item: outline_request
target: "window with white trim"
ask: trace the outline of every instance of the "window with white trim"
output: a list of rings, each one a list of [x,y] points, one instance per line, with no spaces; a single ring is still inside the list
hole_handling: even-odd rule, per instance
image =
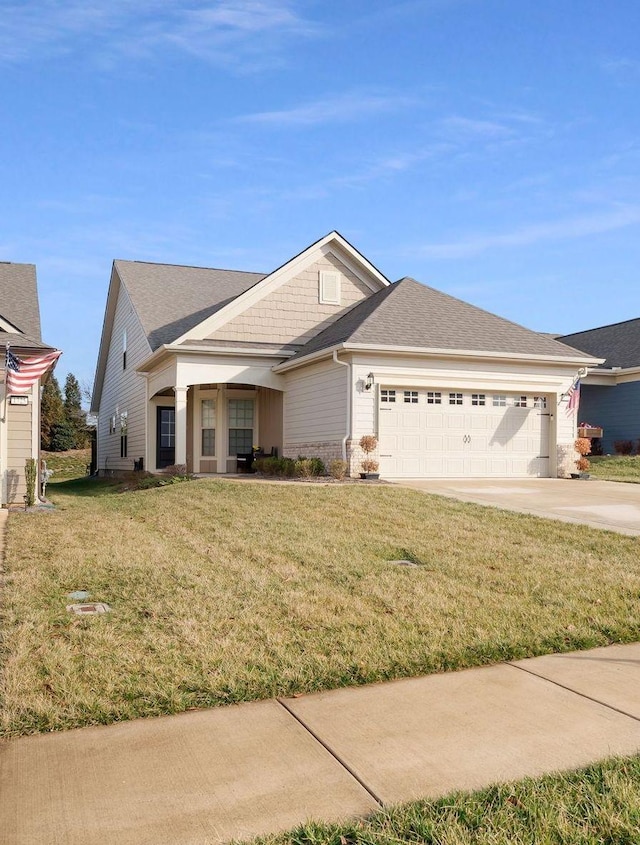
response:
[[[534,408],[542,410],[547,408],[547,400],[546,396],[534,396]]]
[[[230,399],[228,403],[228,429],[229,456],[234,456],[251,453],[253,448],[254,404],[254,399]]]
[[[493,395],[492,399],[492,403],[493,407],[506,407],[507,403],[507,399],[506,395]]]
[[[463,393],[449,393],[449,405],[463,405]]]
[[[438,405],[442,404],[442,396],[441,392],[427,391],[427,404]]]
[[[116,414],[114,414],[110,417],[109,422],[109,434],[115,434],[116,432],[117,418]]]
[[[380,393],[381,395],[381,402],[386,403],[396,403],[396,390],[382,389]]]
[[[335,271],[320,271],[319,276],[319,302],[322,304],[332,304],[341,305],[341,276],[339,272]]]
[[[211,457],[215,456],[215,439],[216,417],[216,404],[215,399],[201,399],[201,455],[204,457]]]
[[[472,406],[486,406],[486,394],[472,394]]]
[[[514,407],[526,408],[527,406],[527,396],[520,396],[514,398]]]
[[[121,458],[126,458],[128,450],[128,411],[120,412],[120,454]]]
[[[404,391],[404,403],[414,404],[418,404],[418,391]]]

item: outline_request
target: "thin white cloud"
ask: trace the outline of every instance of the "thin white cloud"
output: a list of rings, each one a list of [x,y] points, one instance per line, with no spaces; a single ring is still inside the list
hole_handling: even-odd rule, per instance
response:
[[[442,120],[440,124],[447,134],[466,137],[473,137],[491,140],[499,140],[512,137],[514,133],[513,129],[505,124],[487,120],[470,119],[462,116],[452,116]]]
[[[177,0],[169,4],[160,0],[64,0],[26,0],[4,8],[0,17],[0,62],[20,62],[37,57],[76,53],[87,50],[96,61],[103,62],[124,55],[130,58],[151,58],[160,50],[174,49],[211,62],[245,70],[279,61],[283,46],[295,38],[317,36],[321,31],[319,26],[301,16],[291,0]]]
[[[383,93],[351,91],[331,97],[327,97],[287,109],[260,112],[239,116],[232,122],[277,127],[304,127],[339,122],[348,122],[372,115],[402,110],[416,104],[413,98],[392,93]]]
[[[640,224],[640,206],[626,206],[620,208],[599,213],[520,227],[509,232],[475,235],[453,242],[425,244],[410,251],[415,254],[434,259],[453,259],[464,258],[495,249],[532,245],[541,242],[568,239],[578,239]]]

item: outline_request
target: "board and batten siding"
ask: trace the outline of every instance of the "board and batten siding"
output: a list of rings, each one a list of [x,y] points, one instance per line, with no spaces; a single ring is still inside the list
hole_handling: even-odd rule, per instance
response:
[[[286,388],[283,399],[283,452],[285,456],[296,457],[299,453],[311,457],[317,456],[326,461],[340,457],[343,439],[346,433],[348,400],[347,395],[347,368],[331,361],[317,364],[286,374]]]
[[[329,254],[316,261],[300,273],[210,335],[211,340],[250,341],[265,343],[304,343],[316,335],[361,300],[371,295],[372,290],[333,255]],[[341,278],[341,304],[319,303],[319,278],[322,271],[339,271]]]
[[[121,283],[119,289],[106,365],[98,419],[98,470],[102,472],[114,470],[119,471],[133,470],[133,461],[145,455],[145,416],[146,390],[144,378],[136,372],[136,367],[150,354],[151,349],[125,288]],[[127,411],[128,454],[126,458],[120,458],[120,415]],[[127,338],[127,367],[123,370],[123,338],[125,330]],[[110,419],[114,414],[116,418],[116,433],[110,433]]]

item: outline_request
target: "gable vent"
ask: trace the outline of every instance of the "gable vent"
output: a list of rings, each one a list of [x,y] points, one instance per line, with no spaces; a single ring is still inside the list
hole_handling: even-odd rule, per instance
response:
[[[319,301],[323,304],[341,304],[341,278],[340,273],[331,271],[321,271],[319,281]]]

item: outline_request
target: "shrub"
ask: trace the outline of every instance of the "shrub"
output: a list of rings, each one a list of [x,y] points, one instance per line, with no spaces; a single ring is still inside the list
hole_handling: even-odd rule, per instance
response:
[[[576,468],[581,472],[587,471],[590,467],[590,462],[586,457],[582,456],[576,461]]]
[[[330,462],[329,468],[329,474],[334,478],[341,480],[345,478],[347,472],[348,466],[347,462],[341,459],[335,459]]]
[[[326,470],[324,462],[318,457],[314,457],[310,459],[312,464],[312,476],[321,476],[326,475]]]
[[[602,442],[601,438],[593,438],[591,441],[591,454],[595,456],[603,456],[603,449]],[[640,440],[639,442],[639,448],[640,446]],[[640,447],[638,451],[640,452]]]
[[[175,464],[167,467],[163,470],[164,475],[175,477],[186,477],[190,475],[186,464]]]
[[[379,465],[378,461],[368,458],[361,462],[362,471],[365,473],[374,473],[378,471]]]
[[[270,456],[265,458],[259,458],[254,464],[256,470],[268,476],[287,477],[293,477],[295,474],[295,461],[290,458],[279,458]]]
[[[295,473],[297,477],[303,478],[307,478],[311,477],[312,473],[313,466],[312,459],[304,458],[299,458],[295,463]]]
[[[36,493],[37,469],[37,461],[33,458],[27,458],[25,465],[25,476],[26,486],[25,503],[27,507],[32,507],[35,505]]]
[[[616,454],[621,455],[631,455],[633,451],[633,441],[629,440],[617,440],[613,443]]]

